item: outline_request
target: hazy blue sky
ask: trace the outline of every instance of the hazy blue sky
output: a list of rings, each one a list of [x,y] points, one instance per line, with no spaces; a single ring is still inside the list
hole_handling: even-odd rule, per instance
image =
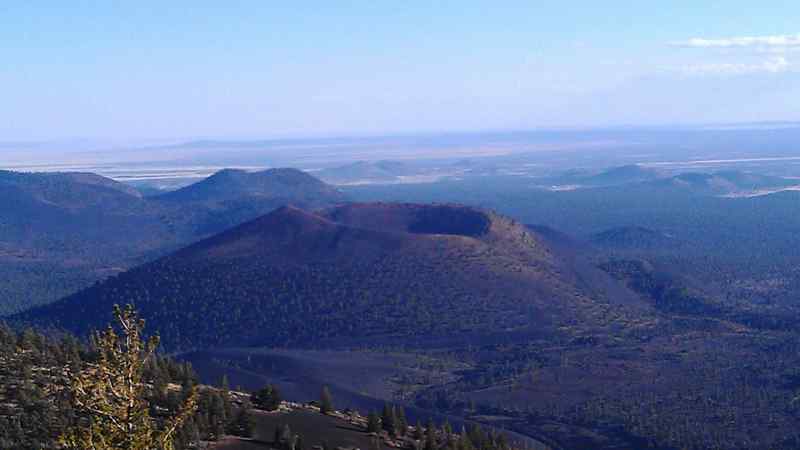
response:
[[[380,1],[115,1],[5,0],[0,3],[0,141],[76,137],[233,137],[400,132],[420,130],[459,130],[777,120],[800,120],[800,2],[704,1]]]

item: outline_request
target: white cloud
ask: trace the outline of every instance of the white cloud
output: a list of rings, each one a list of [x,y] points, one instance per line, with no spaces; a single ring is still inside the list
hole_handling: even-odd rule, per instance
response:
[[[720,63],[694,64],[688,65],[678,68],[678,71],[685,75],[738,75],[762,73],[780,73],[788,71],[792,66],[784,56],[776,56],[761,62],[753,63]]]
[[[680,47],[697,48],[800,48],[800,33],[793,35],[752,36],[744,37],[735,37],[714,39],[700,38],[694,38],[683,41],[673,42],[672,45]]]

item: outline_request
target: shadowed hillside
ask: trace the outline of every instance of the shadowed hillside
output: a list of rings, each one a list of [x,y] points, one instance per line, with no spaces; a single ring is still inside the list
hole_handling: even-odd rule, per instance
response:
[[[153,263],[137,268],[50,306],[26,313],[19,318],[83,333],[105,320],[104,313],[112,303],[134,302],[154,329],[159,329],[166,345],[184,349],[222,345],[325,346],[401,342],[434,345],[438,342],[498,342],[519,337],[558,334],[558,327],[571,323],[590,328],[601,325],[590,316],[599,306],[570,284],[567,274],[540,237],[515,222],[489,212],[456,206],[425,206],[405,204],[356,204],[326,210],[317,215],[289,206],[203,241]]]
[[[584,180],[585,184],[593,186],[606,186],[647,181],[658,178],[658,174],[655,170],[643,167],[639,165],[633,164],[609,169],[596,175],[588,177]]]
[[[289,204],[304,208],[313,209],[339,203],[345,200],[344,196],[335,188],[300,170],[289,168],[281,168],[255,172],[229,169],[223,170],[202,181],[172,192],[153,198],[153,203],[170,211],[171,225],[197,237],[206,237],[256,218],[276,208]]]
[[[9,281],[0,286],[0,314],[17,311],[38,304],[54,301],[115,273],[150,260],[193,242],[260,216],[288,203],[310,208],[328,206],[342,201],[344,197],[334,188],[301,171],[294,169],[275,169],[256,173],[226,170],[196,184],[160,197],[143,198],[139,192],[124,184],[91,173],[23,173],[0,171],[0,275]]]
[[[157,198],[163,202],[198,202],[207,203],[238,199],[244,197],[255,197],[270,198],[276,200],[290,200],[298,204],[314,204],[318,205],[331,200],[342,201],[343,197],[337,190],[314,177],[300,170],[287,168],[280,168],[254,172],[248,172],[243,170],[227,169],[220,171],[206,179],[178,190],[166,193]]]
[[[680,174],[670,178],[654,181],[655,186],[684,190],[698,194],[715,195],[748,194],[771,189],[776,190],[797,184],[796,180],[732,170],[709,173],[688,173]]]

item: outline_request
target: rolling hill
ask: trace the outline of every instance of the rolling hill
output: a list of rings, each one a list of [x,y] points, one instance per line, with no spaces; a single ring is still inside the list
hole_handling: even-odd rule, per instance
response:
[[[579,188],[602,188],[640,183],[651,182],[659,179],[661,176],[658,171],[636,164],[608,168],[599,172],[585,169],[572,169],[558,175],[539,178],[537,182],[539,186]]]
[[[85,225],[69,219],[97,214],[102,211],[111,216],[126,210],[133,210],[142,203],[141,196],[136,190],[118,182],[91,173],[24,173],[5,171],[0,171],[0,196],[3,200],[0,204],[0,225],[3,239],[16,240],[35,237],[36,233],[51,231],[55,227],[77,230]]]
[[[487,211],[452,205],[376,204],[350,204],[313,213],[287,206],[52,304],[23,314],[16,319],[63,328],[81,334],[106,322],[111,303],[134,303],[153,329],[159,330],[166,345],[174,349],[207,348],[218,346],[285,346],[310,347],[397,344],[430,346],[445,342],[490,342],[567,334],[563,326],[589,329],[603,325],[591,315],[600,305],[573,284],[568,265],[562,263],[539,235],[514,221]]]
[[[0,283],[0,314],[16,311],[42,302],[53,301],[85,286],[115,270],[126,257],[152,252],[154,240],[166,239],[164,228],[138,193],[127,186],[93,174],[75,173],[38,174],[10,172],[0,172],[0,277],[7,281]]]
[[[226,170],[196,184],[160,197],[143,198],[139,192],[124,184],[90,173],[36,173],[0,172],[0,274],[11,281],[0,286],[0,314],[17,311],[33,305],[56,300],[109,275],[163,255],[183,246],[259,216],[288,203],[310,208],[329,206],[345,199],[336,189],[301,171],[293,169],[273,169],[256,173]]]
[[[18,192],[26,194],[36,201],[46,204],[68,208],[79,209],[93,206],[113,198],[142,197],[137,191],[128,185],[91,173],[74,172],[56,173],[25,173],[0,170],[0,188],[4,190],[16,189]]]
[[[777,190],[791,186],[796,185],[796,181],[778,177],[732,170],[709,173],[697,173],[693,172],[680,174],[669,178],[653,181],[654,186],[663,187],[687,191],[691,193],[709,195],[721,195],[752,194],[760,191],[773,189]]]
[[[343,166],[323,169],[314,174],[326,182],[337,184],[381,183],[392,183],[400,181],[402,175],[412,173],[407,165],[401,162],[391,161],[359,161]]]
[[[608,169],[598,173],[593,173],[583,170],[572,170],[556,177],[545,177],[538,180],[539,186],[547,186],[577,188],[635,189],[643,191],[653,189],[669,189],[677,193],[725,196],[739,196],[745,194],[755,194],[776,191],[797,185],[797,181],[781,177],[734,170],[723,170],[712,172],[689,172],[673,174],[668,176],[652,168],[636,164],[632,164]]]
[[[180,189],[163,194],[156,199],[166,203],[211,203],[228,201],[251,197],[272,199],[276,201],[287,200],[300,204],[307,204],[318,205],[325,202],[336,201],[343,201],[343,196],[339,191],[305,172],[296,169],[286,168],[277,168],[255,172],[233,169],[224,169],[203,180]]]
[[[180,189],[153,198],[152,203],[167,211],[171,226],[190,236],[190,240],[183,240],[183,243],[209,236],[258,217],[278,207],[290,204],[303,208],[313,209],[340,203],[346,199],[338,190],[305,172],[290,168],[279,168],[256,172],[228,169],[220,171],[204,180]]]
[[[654,170],[636,164],[632,164],[608,169],[598,174],[587,177],[582,180],[582,183],[590,186],[608,186],[649,181],[658,178],[658,173]]]

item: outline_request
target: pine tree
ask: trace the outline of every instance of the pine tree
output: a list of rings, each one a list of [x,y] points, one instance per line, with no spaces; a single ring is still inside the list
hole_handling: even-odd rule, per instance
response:
[[[252,415],[247,407],[241,407],[236,413],[233,419],[229,424],[227,428],[227,433],[229,434],[247,438],[252,437],[255,429],[255,423]]]
[[[280,393],[276,385],[268,385],[251,395],[251,401],[256,408],[268,411],[273,411],[278,409],[282,401]]]
[[[328,414],[334,411],[333,400],[332,396],[328,387],[329,386],[323,386],[321,393],[320,402],[320,410],[322,414]]]
[[[397,420],[394,408],[387,404],[385,404],[383,410],[381,418],[381,422],[383,430],[387,432],[390,436],[394,436],[396,433],[396,424]]]
[[[482,429],[479,424],[475,424],[469,431],[469,439],[472,443],[475,448],[481,448],[485,447],[485,437]]]
[[[403,406],[396,406],[395,408],[396,416],[397,420],[396,429],[398,436],[404,436],[408,429],[408,423]]]
[[[500,450],[508,450],[510,447],[508,440],[505,434],[501,433],[500,433],[497,438],[496,447]]]
[[[381,421],[378,415],[375,411],[371,411],[368,415],[367,420],[367,432],[372,433],[378,433],[381,429]]]
[[[422,441],[425,437],[423,427],[420,421],[418,419],[415,426],[414,435],[414,439],[418,441]]]
[[[65,389],[71,406],[83,419],[75,426],[63,433],[59,440],[62,448],[78,450],[173,450],[176,430],[196,411],[196,391],[192,392],[171,418],[159,430],[150,418],[146,384],[142,378],[145,366],[159,344],[155,336],[144,342],[142,335],[144,321],[140,319],[132,306],[128,305],[124,310],[115,305],[114,313],[121,335],[111,324],[105,331],[94,333],[93,343],[98,355],[97,362],[69,368]]]
[[[296,436],[292,432],[290,427],[288,424],[284,424],[284,425],[276,430],[276,439],[275,446],[280,449],[289,450],[293,450],[295,442]]]
[[[474,446],[467,433],[465,428],[462,425],[462,429],[459,438],[458,442],[458,446],[460,450],[473,450]]]
[[[232,406],[230,396],[230,388],[228,379],[227,375],[223,375],[220,384],[220,393],[222,397],[224,404],[225,415],[229,420],[233,416],[232,411]]]
[[[475,424],[470,428],[469,433],[469,439],[472,444],[475,448],[482,448],[486,447],[486,435],[483,430],[479,424]]]
[[[230,390],[230,387],[228,378],[227,374],[224,374],[221,379],[220,386],[221,390],[228,391]]]
[[[436,444],[435,426],[432,421],[429,421],[427,426],[426,433],[424,450],[438,450],[437,443]]]
[[[381,443],[381,439],[377,436],[371,436],[369,448],[371,450],[381,450],[382,448]]]
[[[225,433],[225,426],[230,418],[226,414],[226,410],[223,397],[222,397],[221,393],[212,391],[206,394],[208,398],[206,402],[210,423],[211,421],[211,432],[215,440],[221,439]]]

